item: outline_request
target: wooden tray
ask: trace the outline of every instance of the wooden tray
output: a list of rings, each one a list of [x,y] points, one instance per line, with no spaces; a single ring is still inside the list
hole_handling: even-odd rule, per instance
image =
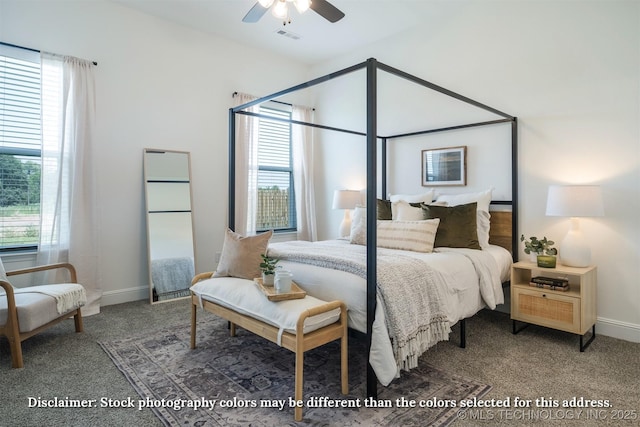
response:
[[[304,298],[306,296],[306,292],[299,287],[296,283],[292,281],[291,291],[287,293],[277,293],[275,287],[270,285],[264,285],[262,279],[263,278],[255,278],[254,280],[258,286],[265,295],[270,301],[279,301]]]

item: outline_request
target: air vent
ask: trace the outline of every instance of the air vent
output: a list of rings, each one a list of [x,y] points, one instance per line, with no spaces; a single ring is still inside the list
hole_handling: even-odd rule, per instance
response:
[[[294,40],[298,40],[302,37],[301,36],[295,33],[281,29],[279,29],[275,31],[275,32],[280,35]]]

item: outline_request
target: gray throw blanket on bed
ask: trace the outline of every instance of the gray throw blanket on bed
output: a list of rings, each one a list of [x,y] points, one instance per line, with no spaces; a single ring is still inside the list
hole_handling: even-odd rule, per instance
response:
[[[388,331],[391,339],[397,365],[401,369],[408,370],[418,365],[418,357],[431,346],[440,341],[447,340],[451,328],[444,310],[443,281],[440,275],[426,264],[416,259],[382,248],[377,248],[377,295],[384,304]],[[350,245],[333,241],[311,242],[295,241],[278,243],[269,247],[268,255],[275,258],[348,272],[366,279],[366,246]]]

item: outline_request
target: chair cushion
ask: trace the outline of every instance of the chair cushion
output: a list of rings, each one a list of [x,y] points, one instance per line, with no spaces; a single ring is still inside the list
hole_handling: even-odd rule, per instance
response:
[[[8,280],[4,266],[2,262],[2,260],[0,257],[0,280],[8,281]]]
[[[55,298],[42,294],[34,293],[25,293],[21,294],[15,294],[15,298],[18,315],[20,333],[28,332],[33,330],[60,316],[57,311]],[[6,325],[8,312],[7,301],[3,294],[0,298],[0,325]]]
[[[192,286],[191,290],[201,299],[213,302],[242,314],[255,318],[280,329],[280,336],[283,330],[295,334],[296,325],[301,313],[307,309],[325,304],[326,302],[308,295],[303,298],[275,302],[268,300],[264,293],[260,290],[255,282],[251,280],[236,278],[219,277],[201,281]],[[340,309],[338,308],[306,318],[303,330],[305,334],[336,322],[340,316]]]
[[[15,288],[14,296],[18,313],[19,329],[21,333],[29,332],[59,317],[64,314],[68,313],[83,305],[82,298],[78,299],[72,308],[68,308],[61,313],[58,312],[58,303],[54,297],[37,291],[38,286],[23,288]],[[8,312],[8,306],[6,297],[3,289],[0,289],[0,325],[6,325]],[[66,287],[78,288],[78,291],[82,290],[82,295],[84,295],[84,290],[81,285],[75,284],[63,284]],[[35,292],[29,292],[32,288]]]

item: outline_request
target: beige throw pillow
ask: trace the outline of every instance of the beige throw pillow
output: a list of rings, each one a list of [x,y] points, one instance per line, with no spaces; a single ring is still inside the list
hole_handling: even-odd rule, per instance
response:
[[[431,220],[409,221],[391,221],[377,220],[377,246],[393,249],[397,249],[421,252],[432,252],[440,219],[429,219]],[[352,224],[350,243],[354,244],[366,245],[367,241],[366,222],[366,208],[356,208],[356,210]]]
[[[355,208],[350,232],[350,243],[362,245],[366,245],[367,226],[366,213],[366,207],[361,207],[359,206]]]
[[[436,234],[440,220],[437,218],[435,219],[412,221],[378,221],[377,226],[377,246],[385,248],[411,251],[429,253],[433,251]]]
[[[261,261],[261,254],[266,253],[269,241],[273,233],[271,230],[258,235],[246,237],[227,229],[225,236],[221,257],[216,271],[213,277],[221,277],[228,276],[242,278],[251,280],[261,276],[261,271],[259,265]]]

